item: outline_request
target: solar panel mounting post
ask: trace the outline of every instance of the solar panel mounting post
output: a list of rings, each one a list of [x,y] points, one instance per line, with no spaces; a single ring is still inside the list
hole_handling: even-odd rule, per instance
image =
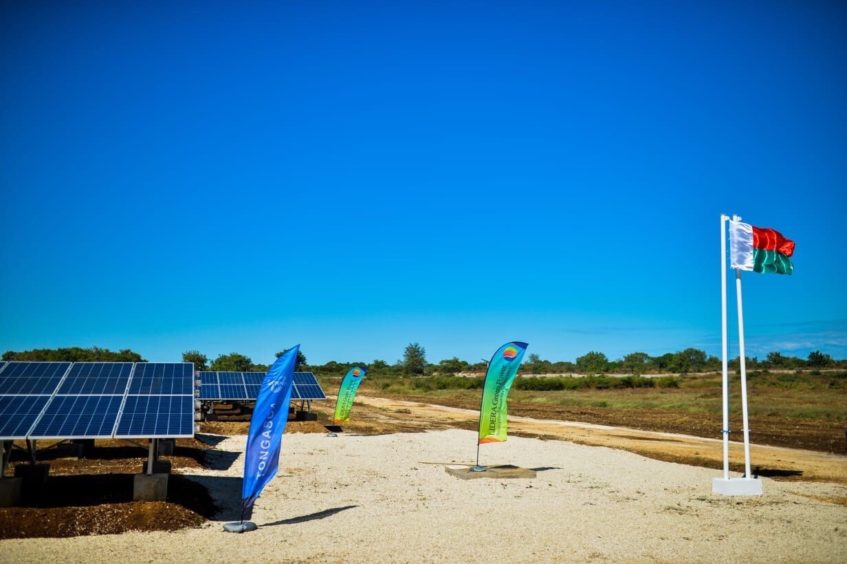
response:
[[[8,440],[6,441],[2,441],[2,459],[0,459],[0,479],[5,478],[5,470],[7,466],[10,459],[13,446],[13,441]]]
[[[153,438],[155,439],[150,439],[148,450],[147,475],[152,475],[154,466],[154,459],[157,449],[157,439]]]

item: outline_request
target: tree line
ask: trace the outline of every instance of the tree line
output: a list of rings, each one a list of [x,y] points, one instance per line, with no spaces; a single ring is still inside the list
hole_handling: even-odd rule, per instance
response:
[[[655,356],[642,352],[634,352],[612,361],[603,352],[591,351],[577,358],[574,362],[543,360],[536,354],[527,355],[520,372],[527,374],[600,374],[619,373],[637,375],[650,373],[671,374],[685,374],[699,372],[718,372],[722,369],[720,359],[696,348],[688,348],[681,351]],[[418,343],[410,343],[404,350],[402,359],[392,364],[380,359],[369,362],[342,362],[332,361],[322,364],[309,364],[302,350],[298,354],[296,370],[314,372],[319,375],[336,376],[346,373],[352,366],[367,366],[370,376],[390,376],[455,375],[461,373],[482,373],[488,365],[485,359],[472,363],[455,357],[432,363],[427,361],[425,348]],[[37,349],[26,351],[6,351],[1,358],[6,361],[134,362],[147,362],[140,354],[128,349],[116,351],[98,347],[85,348],[71,347],[52,349]],[[791,369],[847,368],[847,360],[835,360],[828,354],[813,350],[805,359],[770,351],[763,360],[752,356],[745,359],[749,369]],[[267,371],[270,366],[254,362],[249,356],[236,352],[219,355],[212,360],[198,350],[188,350],[181,355],[184,362],[192,362],[198,371]],[[730,362],[730,368],[737,370],[739,362],[738,357]],[[279,351],[275,356],[280,357],[286,351]]]

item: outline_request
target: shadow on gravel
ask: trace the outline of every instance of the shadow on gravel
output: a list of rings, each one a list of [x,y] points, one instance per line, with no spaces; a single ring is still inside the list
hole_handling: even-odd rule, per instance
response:
[[[762,468],[756,467],[752,472],[754,476],[769,477],[773,478],[776,477],[798,477],[803,475],[803,470],[788,470],[782,469]]]
[[[225,477],[213,476],[191,475],[187,480],[202,488],[213,501],[210,512],[199,513],[208,520],[223,521],[238,521],[241,517],[241,499],[242,477]],[[249,519],[250,515],[246,514],[244,518]]]
[[[201,463],[205,468],[213,470],[226,470],[230,468],[240,455],[240,453],[227,451],[213,450],[206,450],[201,461]]]
[[[228,437],[220,435],[203,434],[199,433],[195,435],[195,439],[209,446],[216,446],[228,438]]]
[[[261,525],[262,527],[266,527],[282,525],[292,525],[326,518],[346,510],[358,507],[358,505],[348,505],[324,510],[319,512],[292,518],[277,521]]]

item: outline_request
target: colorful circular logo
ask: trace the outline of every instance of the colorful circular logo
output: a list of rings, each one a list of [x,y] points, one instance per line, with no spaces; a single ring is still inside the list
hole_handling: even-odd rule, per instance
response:
[[[352,375],[355,377],[359,377],[361,374],[361,370],[359,369],[355,369],[352,371]]]
[[[507,360],[512,360],[516,358],[518,354],[518,349],[512,346],[510,346],[505,349],[503,353],[503,357]]]

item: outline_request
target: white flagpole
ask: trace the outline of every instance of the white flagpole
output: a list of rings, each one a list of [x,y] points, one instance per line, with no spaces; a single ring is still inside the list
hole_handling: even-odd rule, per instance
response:
[[[721,302],[722,340],[722,403],[723,413],[722,430],[723,452],[723,480],[729,480],[729,394],[728,371],[727,301],[726,266],[727,261],[726,248],[726,223],[729,217],[721,213]]]
[[[742,479],[729,479],[729,393],[727,327],[726,256],[726,230],[725,225],[729,217],[721,215],[722,281],[722,356],[723,427],[723,457],[724,461],[723,478],[714,478],[712,491],[717,494],[735,496],[762,495],[762,482],[751,477],[750,460],[749,425],[746,378],[746,365],[741,284],[741,270],[736,268],[737,316],[738,315],[742,410],[745,463],[745,473]],[[742,219],[734,214],[731,221],[736,222]]]
[[[740,269],[736,269],[736,282],[739,338],[739,357],[741,377],[741,386],[742,416],[745,462],[745,478],[752,479],[750,463],[750,452],[748,411],[746,369],[743,315],[741,283],[741,273]]]

